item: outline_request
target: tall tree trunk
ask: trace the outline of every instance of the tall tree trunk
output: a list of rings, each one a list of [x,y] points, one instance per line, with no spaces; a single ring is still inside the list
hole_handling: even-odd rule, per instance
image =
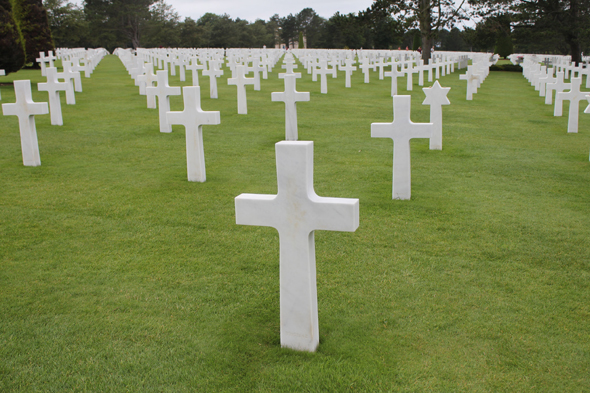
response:
[[[422,38],[422,59],[426,65],[431,57],[431,49],[433,41],[432,26],[431,4],[431,0],[419,0],[419,20],[420,30]]]

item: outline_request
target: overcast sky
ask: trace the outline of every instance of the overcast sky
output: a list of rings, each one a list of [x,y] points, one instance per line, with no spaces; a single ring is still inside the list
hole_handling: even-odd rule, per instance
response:
[[[282,17],[286,16],[291,13],[295,14],[306,8],[312,8],[319,15],[327,19],[338,11],[343,14],[364,10],[372,4],[374,0],[297,0],[293,1],[261,0],[164,0],[167,4],[172,5],[183,21],[185,17],[190,17],[195,20],[199,19],[203,15],[208,12],[220,15],[227,13],[234,19],[238,18],[247,20],[252,22],[258,19],[268,20],[273,14],[278,14]],[[81,5],[83,0],[68,0]]]

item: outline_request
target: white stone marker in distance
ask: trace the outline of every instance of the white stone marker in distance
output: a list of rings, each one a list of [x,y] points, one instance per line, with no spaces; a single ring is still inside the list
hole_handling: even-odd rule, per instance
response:
[[[21,147],[23,159],[24,166],[40,166],[41,163],[34,115],[41,115],[50,113],[46,102],[38,103],[33,102],[32,97],[30,80],[16,80],[14,84],[16,99],[16,103],[6,104],[2,104],[3,115],[14,115],[18,117],[21,142]]]
[[[410,120],[411,100],[411,96],[405,95],[397,95],[393,97],[394,115],[394,121],[391,123],[372,123],[371,128],[371,136],[381,138],[390,138],[394,141],[393,164],[393,174],[392,199],[409,200],[411,197],[411,173],[410,150],[410,140],[413,138],[428,138],[432,135],[433,127],[433,123],[414,123]]]
[[[314,230],[353,231],[359,227],[359,199],[319,197],[313,189],[313,141],[282,141],[275,144],[276,154],[278,195],[242,194],[235,198],[236,216],[236,224],[241,225],[270,226],[278,230],[280,243],[280,328],[281,346],[297,350],[314,352],[319,344],[319,335]]]
[[[53,67],[46,67],[47,82],[43,83],[38,83],[38,91],[47,91],[49,96],[49,105],[51,121],[51,125],[63,125],[63,121],[59,91],[66,91],[68,83],[64,82],[59,82],[57,76],[57,68]]]
[[[298,138],[298,133],[297,112],[296,103],[303,101],[310,101],[310,92],[300,92],[296,91],[296,84],[297,74],[279,74],[279,78],[284,78],[285,90],[284,92],[275,92],[271,93],[271,101],[285,102],[285,139],[289,141],[296,141]],[[299,77],[302,74],[298,73]]]
[[[171,125],[168,123],[166,113],[170,111],[170,103],[169,96],[174,95],[180,95],[181,91],[180,87],[172,87],[168,85],[168,71],[164,70],[161,71],[157,71],[157,87],[147,87],[146,92],[149,101],[150,96],[158,96],[159,122],[160,132],[167,133],[171,133],[172,131]]]
[[[184,125],[186,132],[186,144],[187,166],[188,181],[195,182],[205,182],[206,178],[204,150],[202,131],[202,125],[215,125],[220,124],[220,111],[203,111],[201,107],[199,86],[183,86],[184,110],[180,112],[172,111],[167,112],[167,120],[170,125]]]
[[[429,88],[423,88],[426,97],[422,104],[425,105],[430,105],[430,121],[433,125],[433,130],[429,145],[430,150],[442,150],[442,105],[450,105],[450,101],[448,100],[447,95],[451,88],[449,87],[444,88],[440,86],[438,80]]]

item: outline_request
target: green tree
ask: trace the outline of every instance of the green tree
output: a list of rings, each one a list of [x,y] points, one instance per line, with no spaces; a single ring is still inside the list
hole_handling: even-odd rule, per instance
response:
[[[281,39],[286,45],[288,48],[291,44],[292,46],[298,38],[298,23],[297,19],[293,14],[289,14],[288,16],[281,18],[279,25],[281,31],[280,33]]]
[[[525,38],[532,42],[539,44],[545,43],[545,47],[554,47],[560,45],[554,41],[557,35],[567,46],[567,51],[571,56],[574,63],[580,63],[582,51],[590,49],[589,37],[590,33],[590,0],[475,0],[483,8],[481,12],[487,15],[495,15],[505,13],[510,15],[512,23],[512,28],[517,38]]]
[[[6,74],[20,70],[24,64],[25,60],[25,54],[23,42],[15,20],[13,16],[11,4],[9,0],[0,0],[0,69],[4,69]]]
[[[40,52],[46,52],[55,50],[48,21],[47,12],[43,6],[42,0],[12,0],[13,14],[15,20],[24,40],[25,46],[25,65],[35,67],[39,67],[36,60]]]
[[[307,41],[307,48],[316,48],[321,46],[322,42],[322,38],[325,28],[326,20],[318,15],[312,8],[305,8],[296,15],[297,30],[302,33]],[[302,43],[300,43],[300,47],[302,47]]]
[[[156,0],[150,7],[150,15],[143,23],[143,36],[141,42],[143,46],[150,47],[177,47],[181,46],[181,29],[179,25],[179,16],[172,6],[165,3],[164,0]]]
[[[150,8],[156,1],[154,0],[84,0],[84,11],[90,26],[90,39],[94,46],[103,46],[110,50],[118,46],[125,47],[130,46],[137,49],[141,44],[141,40],[142,30],[152,15]]]
[[[54,43],[58,47],[66,47],[71,48],[87,46],[88,29],[89,27],[82,8],[75,4],[61,0],[44,0],[43,4],[47,11],[49,25]]]
[[[513,45],[512,40],[510,36],[506,34],[500,34],[497,39],[496,46],[494,52],[505,59],[508,56],[513,53]]]
[[[407,29],[416,27],[420,30],[423,49],[422,54],[422,58],[426,64],[431,55],[430,49],[440,30],[446,27],[451,27],[457,22],[468,18],[467,4],[466,0],[462,0],[455,2],[455,0],[375,0],[371,8],[375,10],[385,10],[398,17],[405,25]]]

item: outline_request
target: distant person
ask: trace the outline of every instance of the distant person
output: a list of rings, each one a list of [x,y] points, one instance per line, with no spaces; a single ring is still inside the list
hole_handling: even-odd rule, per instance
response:
[[[422,48],[420,47],[416,50],[421,54],[422,52]]]

